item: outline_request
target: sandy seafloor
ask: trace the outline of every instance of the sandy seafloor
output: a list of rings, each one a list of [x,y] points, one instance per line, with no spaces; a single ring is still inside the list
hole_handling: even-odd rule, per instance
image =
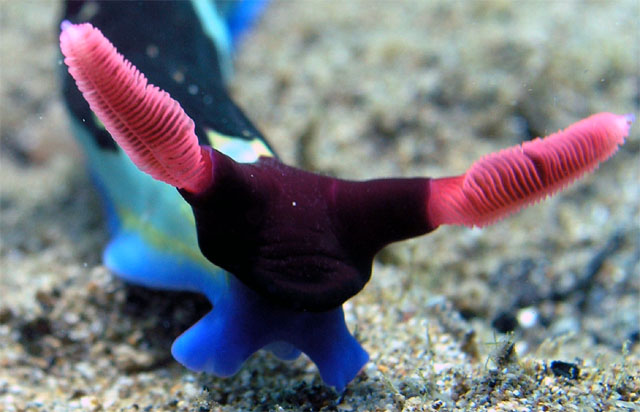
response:
[[[344,306],[348,322],[372,359],[341,395],[323,384],[315,368],[304,356],[287,364],[266,353],[255,354],[234,378],[223,379],[187,371],[169,356],[171,341],[209,308],[199,296],[154,291],[126,285],[101,266],[101,251],[108,239],[100,205],[73,140],[58,91],[57,2],[2,0],[0,4],[1,77],[0,167],[0,411],[210,411],[254,410],[269,411],[576,410],[640,410],[640,143],[638,123],[619,153],[589,176],[560,195],[483,230],[442,226],[434,234],[385,249],[377,258],[371,283]],[[339,177],[370,178],[391,175],[458,175],[480,155],[556,130],[597,111],[639,112],[640,6],[639,1],[493,1],[478,2],[310,1],[272,3],[239,52],[232,90],[237,100],[287,162]],[[576,364],[578,376],[555,374],[552,361]],[[514,343],[514,356],[505,356],[510,340]]]

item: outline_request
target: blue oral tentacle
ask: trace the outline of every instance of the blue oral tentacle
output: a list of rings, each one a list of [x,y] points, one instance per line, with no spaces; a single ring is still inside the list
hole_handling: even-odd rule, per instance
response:
[[[226,376],[234,375],[250,355],[273,342],[286,342],[305,353],[316,364],[325,383],[335,387],[339,392],[356,375],[368,360],[368,355],[347,329],[342,308],[320,313],[300,312],[278,308],[246,287],[233,277],[228,277],[228,292],[217,301],[215,308],[193,326],[176,339],[172,348],[172,354],[181,363],[191,369]],[[293,350],[289,347],[287,357],[292,360],[299,352]]]

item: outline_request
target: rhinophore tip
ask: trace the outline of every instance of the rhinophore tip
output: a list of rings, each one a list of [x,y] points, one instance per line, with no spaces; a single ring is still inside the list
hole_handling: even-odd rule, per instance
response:
[[[148,83],[146,78],[128,61],[123,57],[98,29],[87,23],[76,25],[64,20],[61,25],[60,46],[71,75],[93,111],[103,123],[113,138],[139,168],[156,179],[193,193],[199,193],[208,187],[212,179],[210,157],[202,153],[195,131],[194,123],[175,100],[167,93]]]
[[[433,225],[454,224],[469,226],[485,226],[562,189],[584,174],[597,168],[598,164],[614,154],[627,136],[634,116],[630,114],[620,115],[599,112],[543,139],[539,138],[486,156],[475,162],[464,175],[432,180],[428,209],[429,217]]]

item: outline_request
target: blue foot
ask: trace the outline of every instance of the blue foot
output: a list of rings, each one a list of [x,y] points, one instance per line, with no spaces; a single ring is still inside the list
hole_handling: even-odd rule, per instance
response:
[[[229,276],[229,292],[215,302],[215,308],[192,327],[177,338],[172,347],[172,354],[181,363],[192,370],[209,372],[221,376],[229,376],[237,372],[247,358],[261,348],[274,349],[276,354],[286,359],[295,359],[301,350],[316,364],[324,381],[341,392],[368,360],[368,355],[346,328],[342,307],[324,313],[296,312],[279,308],[265,300],[233,278]]]

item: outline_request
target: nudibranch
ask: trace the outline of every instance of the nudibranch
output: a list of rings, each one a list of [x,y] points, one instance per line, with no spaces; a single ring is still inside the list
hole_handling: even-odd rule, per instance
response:
[[[121,221],[104,257],[107,265],[126,279],[150,286],[201,291],[213,302],[213,310],[176,340],[172,349],[175,358],[189,368],[226,376],[234,373],[251,353],[265,346],[284,359],[295,358],[302,350],[316,363],[324,381],[341,391],[369,358],[346,328],[341,305],[361,290],[371,277],[373,258],[386,244],[426,234],[445,224],[485,226],[558,191],[615,153],[628,134],[633,116],[597,113],[543,139],[538,139],[482,157],[460,176],[440,178],[398,178],[352,181],[329,177],[287,166],[274,157],[264,139],[229,98],[218,75],[214,87],[206,88],[210,102],[197,107],[171,90],[167,93],[155,86],[91,24],[63,22],[60,43],[69,72],[94,113],[132,163],[125,166],[125,155],[113,149],[121,166],[133,174],[133,165],[153,178],[179,189],[173,192],[188,204],[193,214],[198,246],[207,262],[195,255],[185,263],[162,244],[127,219],[129,211],[116,211]],[[228,140],[257,144],[254,159],[241,160],[223,151]],[[148,256],[164,265],[157,274],[145,267]],[[140,252],[122,250],[133,245],[136,237],[146,257],[130,256]],[[193,229],[193,222],[181,216],[182,229]],[[138,197],[142,194],[134,189],[125,196]],[[163,240],[169,240],[172,231],[166,229]],[[110,168],[100,173],[121,173]]]

